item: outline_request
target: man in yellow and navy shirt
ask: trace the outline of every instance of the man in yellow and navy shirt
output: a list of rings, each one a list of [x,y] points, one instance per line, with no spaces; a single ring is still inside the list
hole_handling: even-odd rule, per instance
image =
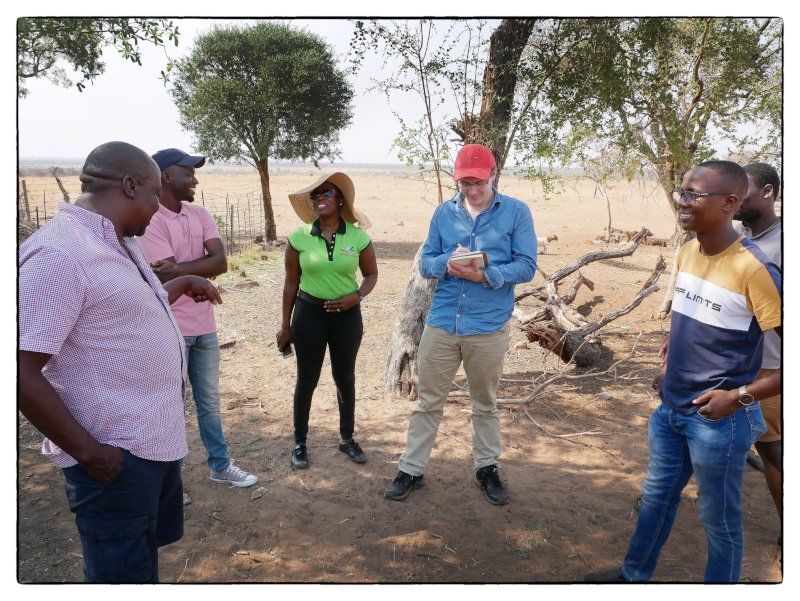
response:
[[[683,229],[696,232],[698,238],[687,243],[679,254],[669,342],[660,394],[662,402],[648,421],[650,461],[642,493],[642,503],[636,528],[620,571],[590,576],[587,580],[648,581],[655,570],[662,547],[667,540],[676,515],[682,491],[693,473],[697,482],[700,517],[707,534],[708,547],[705,582],[738,582],[742,564],[743,534],[741,507],[741,488],[748,449],[767,430],[758,400],[776,395],[780,387],[780,372],[756,381],[761,365],[764,331],[774,330],[781,335],[781,271],[760,249],[733,228],[731,220],[748,188],[747,176],[741,166],[729,161],[706,161],[687,172],[675,196]]]

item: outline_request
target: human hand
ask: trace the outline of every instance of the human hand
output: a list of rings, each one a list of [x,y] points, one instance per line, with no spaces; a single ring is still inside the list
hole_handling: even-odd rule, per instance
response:
[[[456,250],[450,255],[453,256],[461,254],[466,254],[470,252],[471,252],[468,248],[461,246],[458,242]]]
[[[188,287],[183,293],[193,299],[196,303],[208,301],[215,305],[222,304],[222,299],[220,294],[216,287],[208,280],[199,276],[182,276],[187,278]]]
[[[103,484],[108,484],[115,480],[122,468],[124,453],[122,449],[111,445],[103,444],[98,444],[96,448],[85,458],[79,461],[80,465],[85,469],[90,477]]]
[[[738,390],[722,390],[716,389],[705,393],[691,402],[695,405],[700,405],[699,412],[704,417],[715,420],[721,419],[736,412],[742,405],[738,402],[739,394]]]
[[[168,259],[158,260],[150,263],[150,265],[157,277],[163,282],[173,279],[182,275],[179,266],[174,260],[167,258]]]
[[[662,368],[657,375],[653,380],[651,384],[651,388],[657,392],[661,393],[661,389],[665,375],[665,370],[662,366]]]
[[[669,337],[667,337],[662,343],[659,348],[658,353],[658,359],[659,357],[661,367],[664,367],[666,363],[667,353],[668,349]]]
[[[280,330],[276,334],[276,341],[277,347],[280,352],[284,352],[286,348],[292,341],[291,330],[289,326],[282,326]]]
[[[485,281],[485,274],[477,265],[477,260],[473,260],[467,265],[460,264],[452,262],[447,262],[447,272],[452,276],[476,282],[481,282]]]
[[[361,299],[357,293],[352,293],[335,300],[327,301],[323,305],[326,311],[330,313],[341,313],[359,304]]]

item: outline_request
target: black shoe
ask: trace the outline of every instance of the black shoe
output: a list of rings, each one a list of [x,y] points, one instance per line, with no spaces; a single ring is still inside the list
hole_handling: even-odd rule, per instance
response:
[[[346,453],[349,459],[356,463],[362,464],[367,462],[366,456],[356,441],[352,440],[346,443],[340,442],[338,448],[340,451]]]
[[[309,465],[306,446],[304,445],[297,445],[292,452],[291,461],[291,465],[296,468],[301,469],[307,469]]]
[[[402,501],[409,495],[411,491],[421,488],[424,483],[424,475],[413,476],[402,471],[399,471],[397,476],[390,485],[386,488],[384,496],[389,499],[398,501]]]
[[[597,583],[630,583],[623,575],[619,568],[614,568],[614,569],[591,573],[586,575],[584,578],[584,582]]]
[[[497,465],[491,465],[478,469],[475,474],[475,482],[484,492],[490,503],[497,505],[503,505],[508,503],[509,498],[504,486],[500,480]]]

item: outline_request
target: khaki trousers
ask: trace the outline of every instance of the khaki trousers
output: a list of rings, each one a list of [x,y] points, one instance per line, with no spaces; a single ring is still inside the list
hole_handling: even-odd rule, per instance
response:
[[[482,467],[499,464],[498,459],[501,453],[500,424],[496,395],[509,339],[510,326],[507,322],[500,330],[492,334],[461,336],[450,334],[438,328],[426,325],[418,348],[418,364],[419,376],[418,387],[419,401],[410,418],[406,448],[399,461],[399,470],[417,477],[423,474],[435,442],[445,403],[456,372],[463,361],[472,403],[472,442],[474,466],[476,470]]]

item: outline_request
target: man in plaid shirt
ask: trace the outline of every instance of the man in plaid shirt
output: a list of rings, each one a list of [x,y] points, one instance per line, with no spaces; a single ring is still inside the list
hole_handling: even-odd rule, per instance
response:
[[[83,547],[84,575],[86,582],[158,582],[158,547],[180,539],[183,532],[182,486],[178,462],[187,452],[183,407],[184,356],[183,340],[169,306],[184,294],[200,301],[222,302],[217,291],[205,278],[184,275],[161,286],[133,237],[142,234],[157,208],[161,187],[159,167],[142,150],[123,142],[108,142],[90,152],[80,175],[82,193],[73,205],[62,203],[56,216],[19,247],[19,410],[45,437],[42,453],[63,470],[69,507],[74,512]]]

